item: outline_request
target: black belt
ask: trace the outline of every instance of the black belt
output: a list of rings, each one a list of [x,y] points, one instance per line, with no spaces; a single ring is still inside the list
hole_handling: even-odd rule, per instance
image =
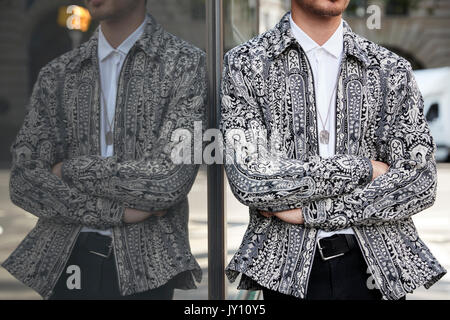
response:
[[[354,235],[350,234],[334,234],[333,236],[320,239],[317,242],[318,249],[321,257],[324,261],[332,259],[337,257],[342,256],[351,250],[357,247],[357,243]]]
[[[108,236],[105,236],[95,232],[81,232],[78,237],[77,242],[86,250],[91,253],[106,259],[109,258],[112,252],[112,237]]]

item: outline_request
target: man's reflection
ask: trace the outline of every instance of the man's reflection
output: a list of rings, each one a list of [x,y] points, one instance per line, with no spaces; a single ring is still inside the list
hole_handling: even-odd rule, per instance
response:
[[[15,204],[40,218],[36,226],[3,265],[13,275],[47,299],[171,299],[175,288],[186,289],[195,288],[195,281],[201,280],[201,269],[191,253],[187,233],[188,209],[187,195],[199,170],[197,165],[176,165],[171,161],[172,133],[181,128],[192,130],[195,121],[204,121],[204,110],[206,98],[204,53],[163,30],[146,11],[146,0],[87,0],[86,5],[92,17],[100,22],[100,26],[91,39],[78,48],[59,57],[42,68],[33,90],[27,116],[12,148],[14,158],[10,184],[11,199]]]

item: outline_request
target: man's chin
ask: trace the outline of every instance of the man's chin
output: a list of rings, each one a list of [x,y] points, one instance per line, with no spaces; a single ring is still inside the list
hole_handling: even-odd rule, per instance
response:
[[[346,8],[347,7],[335,6],[329,6],[324,8],[318,7],[311,7],[312,11],[314,11],[315,14],[326,17],[334,17],[342,15]]]
[[[319,16],[320,15],[324,17],[336,17],[342,15],[342,13],[345,11],[341,10],[334,10],[330,11],[324,11],[320,14],[319,12]]]
[[[104,0],[87,0],[86,2],[88,6],[93,7],[99,7],[104,4]]]
[[[105,10],[103,2],[96,2],[92,0],[88,1],[86,1],[86,6],[92,18],[92,19],[97,21],[105,19],[105,16],[107,16],[106,12],[104,12]]]
[[[298,0],[297,2],[299,6],[303,8],[304,10],[309,12],[317,16],[328,17],[333,17],[340,16],[344,12],[347,7],[348,3],[341,3],[337,2],[332,4],[330,3],[326,4],[320,3],[318,0],[317,2],[309,0],[308,1],[304,0]]]
[[[107,20],[111,18],[111,14],[103,11],[106,11],[98,8],[93,8],[95,9],[89,9],[90,14],[92,19],[95,21],[100,21]]]

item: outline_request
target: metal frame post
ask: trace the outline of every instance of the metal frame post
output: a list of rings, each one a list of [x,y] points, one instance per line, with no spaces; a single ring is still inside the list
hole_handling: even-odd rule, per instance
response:
[[[224,170],[222,165],[218,164],[208,166],[207,170],[208,226],[208,300],[224,300],[226,297],[226,286],[224,273],[226,257],[226,228],[224,191]],[[220,84],[223,59],[223,0],[206,0],[207,40],[207,50],[208,90],[209,95],[208,114],[208,128],[219,128],[220,118]]]

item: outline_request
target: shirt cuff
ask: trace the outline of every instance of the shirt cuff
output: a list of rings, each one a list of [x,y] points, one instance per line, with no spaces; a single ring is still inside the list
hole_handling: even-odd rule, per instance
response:
[[[123,218],[125,211],[125,207],[121,204],[115,201],[109,200],[111,199],[99,198],[97,204],[98,208],[98,212],[100,212],[100,217],[103,222],[108,225],[119,226],[124,225]]]
[[[76,170],[75,168],[72,164],[71,160],[64,160],[62,164],[61,171],[61,176],[63,181],[70,185],[73,185],[76,179],[75,174],[76,176]]]
[[[371,160],[365,157],[362,158],[362,159],[358,161],[354,170],[356,180],[359,186],[360,185],[365,185],[369,184],[372,180],[373,174],[373,168]]]

